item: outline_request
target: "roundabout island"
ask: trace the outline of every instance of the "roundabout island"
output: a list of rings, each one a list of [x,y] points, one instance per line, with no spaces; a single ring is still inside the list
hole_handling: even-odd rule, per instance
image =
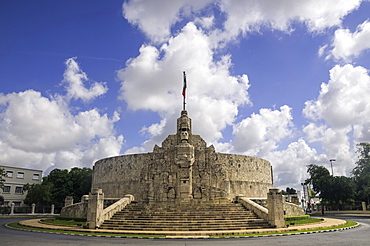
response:
[[[108,230],[100,229],[86,229],[81,226],[68,226],[54,225],[43,223],[41,218],[23,220],[18,222],[20,227],[15,227],[9,224],[8,227],[17,229],[33,231],[63,234],[80,235],[106,237],[137,238],[226,238],[238,238],[242,237],[247,238],[251,238],[271,236],[276,236],[297,235],[315,233],[331,232],[352,229],[360,225],[357,223],[348,223],[346,220],[333,218],[322,218],[322,222],[300,225],[293,225],[286,228],[274,228],[254,229],[229,231],[193,231],[189,232],[177,231],[141,231]]]

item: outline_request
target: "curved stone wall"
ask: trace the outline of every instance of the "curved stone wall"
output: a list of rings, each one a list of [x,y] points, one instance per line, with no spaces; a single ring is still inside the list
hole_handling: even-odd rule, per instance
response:
[[[97,188],[101,188],[107,198],[121,198],[126,194],[133,194],[137,200],[146,200],[146,195],[148,187],[147,176],[149,166],[147,165],[153,157],[152,152],[147,154],[138,154],[117,156],[100,160],[95,163],[93,170],[93,174],[92,189]]]
[[[137,200],[146,202],[155,201],[171,201],[171,186],[172,192],[176,192],[176,165],[172,163],[169,156],[161,158],[155,153],[148,153],[143,154],[125,155],[103,159],[96,162],[94,166],[93,184],[92,188],[102,188],[106,197],[113,198],[120,198],[129,193],[134,195]],[[193,168],[192,188],[193,186],[193,198],[207,200],[219,198],[227,198],[232,199],[239,194],[243,194],[248,197],[257,198],[261,198],[266,197],[269,189],[273,187],[271,166],[268,161],[254,157],[238,155],[218,153],[213,152],[207,154],[205,150],[202,158],[195,157]],[[173,198],[176,198],[176,194],[173,194]]]

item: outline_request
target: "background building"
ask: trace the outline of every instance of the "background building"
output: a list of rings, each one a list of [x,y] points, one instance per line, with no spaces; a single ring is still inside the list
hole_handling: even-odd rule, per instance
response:
[[[23,186],[28,183],[31,184],[41,184],[42,178],[42,171],[38,170],[22,168],[6,166],[0,165],[0,168],[4,169],[7,175],[6,174],[3,190],[0,190],[0,197],[4,197],[4,205],[10,206],[11,203],[15,203],[15,207],[20,207],[24,206],[24,200],[26,196],[26,192],[23,191]]]

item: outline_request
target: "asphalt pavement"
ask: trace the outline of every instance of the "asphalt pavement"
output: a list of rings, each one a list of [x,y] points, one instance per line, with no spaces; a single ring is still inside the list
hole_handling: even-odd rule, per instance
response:
[[[286,246],[295,245],[303,246],[310,245],[331,245],[335,246],[348,245],[370,245],[370,216],[355,215],[355,216],[343,214],[344,215],[337,215],[335,218],[355,221],[360,223],[359,227],[352,229],[339,231],[307,234],[283,236],[276,236],[252,238],[229,238],[225,239],[221,238],[213,239],[172,239],[168,238],[154,239],[121,238],[107,237],[95,237],[72,235],[55,234],[47,233],[22,231],[6,228],[4,224],[15,221],[25,220],[25,218],[0,218],[0,245],[4,246],[23,245],[32,246],[55,245],[122,245],[149,245],[153,246],[158,245],[210,245],[214,246],[223,245],[254,245],[258,246],[267,245],[272,245],[277,246],[282,245]]]

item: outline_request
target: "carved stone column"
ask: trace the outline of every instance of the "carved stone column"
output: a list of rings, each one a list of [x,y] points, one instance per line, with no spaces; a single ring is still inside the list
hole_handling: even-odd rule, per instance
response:
[[[66,207],[72,205],[73,205],[74,199],[73,201],[73,196],[66,196],[65,201],[64,207]]]
[[[55,206],[53,203],[51,206],[51,214],[54,215],[55,210]]]
[[[277,228],[281,228],[285,227],[284,213],[283,204],[283,198],[282,194],[279,189],[269,189],[269,194],[268,192],[267,196],[268,220],[269,224],[276,227]]]
[[[96,189],[96,188],[90,193],[88,202],[87,221],[87,225],[89,229],[95,229],[101,225],[102,221],[102,220],[101,216],[103,211],[104,205],[104,194],[101,189]]]
[[[194,146],[191,145],[187,143],[181,143],[180,145],[176,146],[177,151],[176,156],[176,164],[178,165],[179,169],[178,174],[179,194],[179,198],[182,199],[192,199],[192,168],[194,161]]]
[[[30,206],[32,207],[31,212],[31,214],[35,214],[35,210],[36,204],[34,203]]]

